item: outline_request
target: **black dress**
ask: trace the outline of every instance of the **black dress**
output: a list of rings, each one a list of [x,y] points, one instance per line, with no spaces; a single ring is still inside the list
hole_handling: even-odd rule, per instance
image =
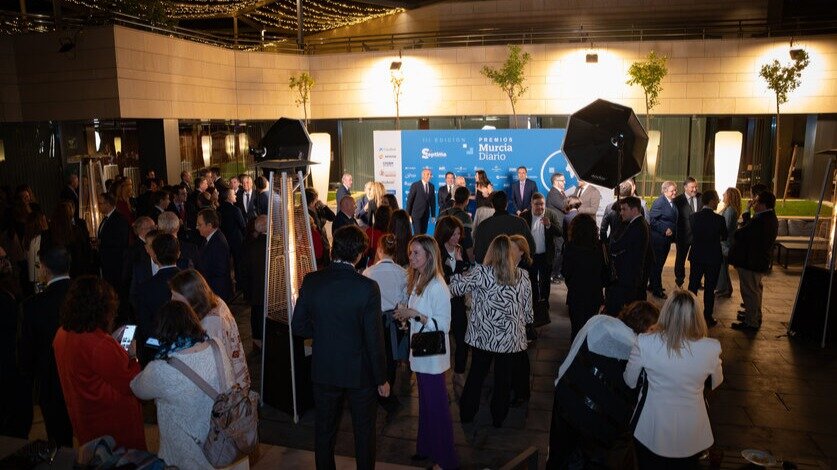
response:
[[[598,313],[604,299],[603,295],[604,279],[607,272],[603,249],[597,244],[593,247],[579,246],[568,242],[564,247],[562,266],[562,272],[567,288],[567,302],[571,324],[571,342],[589,318]]]
[[[467,327],[466,305],[464,296],[451,296],[451,332],[456,344],[456,348],[453,355],[454,361],[453,368],[455,373],[465,373],[466,369],[468,354],[468,347],[465,341],[465,334]],[[442,265],[444,274],[445,282],[449,284],[452,275],[461,273],[467,271],[470,265],[466,251],[462,250],[463,260],[455,262],[455,269],[451,269],[448,261],[452,258],[443,244],[439,244],[439,249],[442,256]]]

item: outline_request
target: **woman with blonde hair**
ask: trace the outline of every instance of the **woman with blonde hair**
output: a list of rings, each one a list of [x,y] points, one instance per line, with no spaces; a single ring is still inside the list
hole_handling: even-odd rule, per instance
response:
[[[721,240],[721,248],[724,260],[721,266],[718,282],[715,292],[716,297],[732,297],[733,289],[729,275],[729,266],[726,260],[736,231],[738,226],[738,221],[741,211],[741,193],[737,188],[731,187],[724,192],[723,199],[724,208],[721,213],[725,220],[728,234],[726,240]]]
[[[657,323],[652,332],[640,334],[632,349],[623,377],[628,387],[635,388],[639,385],[642,370],[646,374],[647,390],[635,413],[638,418],[634,432],[634,438],[639,468],[696,468],[699,454],[713,444],[714,440],[704,398],[704,388],[708,377],[710,387],[714,390],[723,380],[720,343],[715,339],[707,337],[707,325],[696,298],[691,292],[678,288],[667,300],[663,306]]]
[[[115,190],[116,206],[116,210],[124,216],[128,222],[132,224],[135,219],[135,213],[131,199],[133,198],[133,184],[132,180],[127,178],[114,184],[118,185]]]
[[[236,322],[225,302],[213,292],[202,275],[193,269],[180,272],[169,281],[172,295],[172,300],[186,303],[197,313],[201,325],[209,336],[218,340],[225,350],[232,365],[234,381],[246,390],[250,385],[250,377],[245,355]]]
[[[451,315],[450,292],[444,280],[439,249],[435,240],[428,235],[417,235],[409,243],[409,265],[407,269],[407,308],[397,308],[394,317],[400,321],[409,321],[411,337],[423,331],[440,331],[444,333],[445,353],[418,357],[410,351],[410,365],[417,378],[419,403],[419,420],[416,453],[414,460],[429,460],[434,463],[434,468],[458,468],[459,463],[454,444],[452,423],[444,374],[450,367],[450,343],[448,335],[450,327]]]
[[[517,266],[518,260],[514,252],[516,246],[507,235],[499,235],[489,245],[483,264],[478,264],[466,273],[451,276],[450,288],[453,295],[472,294],[472,308],[464,341],[471,347],[471,364],[460,402],[460,418],[463,423],[471,422],[478,411],[482,385],[490,367],[494,362],[494,388],[491,403],[491,411],[494,427],[500,427],[508,414],[510,391],[512,380],[512,369],[516,363],[515,355],[527,349],[525,325],[533,321],[531,286],[528,273]]]

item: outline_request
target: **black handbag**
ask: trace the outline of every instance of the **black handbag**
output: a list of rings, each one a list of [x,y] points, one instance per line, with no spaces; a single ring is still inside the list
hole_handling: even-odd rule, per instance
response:
[[[438,330],[437,322],[434,318],[433,321],[437,331],[430,331],[424,332],[425,323],[418,332],[412,335],[410,342],[410,347],[414,357],[422,357],[446,354],[446,350],[445,333]]]

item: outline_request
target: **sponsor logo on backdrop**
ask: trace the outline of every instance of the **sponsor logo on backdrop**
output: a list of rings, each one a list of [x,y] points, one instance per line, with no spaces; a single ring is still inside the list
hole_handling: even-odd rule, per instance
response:
[[[445,158],[447,157],[447,153],[443,151],[432,151],[428,148],[422,148],[421,151],[421,159]]]
[[[403,175],[404,179],[409,180],[415,179],[417,176],[417,174],[415,173],[406,173]]]
[[[404,166],[403,169],[405,171],[415,171],[416,169],[416,167],[414,166]]]

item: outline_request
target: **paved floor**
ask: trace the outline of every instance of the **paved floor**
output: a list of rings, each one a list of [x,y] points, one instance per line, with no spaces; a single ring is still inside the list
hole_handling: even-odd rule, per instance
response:
[[[722,342],[725,381],[710,399],[710,414],[717,447],[725,452],[724,468],[740,468],[743,462],[738,455],[743,448],[767,449],[778,457],[798,463],[801,468],[837,468],[837,406],[834,399],[837,394],[837,349],[833,346],[824,349],[784,337],[799,280],[799,268],[784,269],[777,266],[765,280],[764,308],[765,319],[761,332],[749,334],[731,330],[740,299],[735,276],[736,291],[731,299],[717,301],[716,314],[719,324],[710,334]],[[540,329],[540,337],[529,351],[532,367],[532,396],[529,402],[511,411],[503,429],[492,428],[485,402],[473,425],[464,426],[458,422],[458,406],[451,396],[451,405],[457,449],[464,469],[498,468],[530,446],[537,446],[541,456],[546,456],[552,399],[552,382],[559,364],[568,350],[569,327],[563,286],[553,286],[551,315],[553,323]],[[383,411],[378,418],[378,462],[402,465],[414,465],[409,458],[415,451],[417,424],[416,388],[413,380],[400,398],[404,406],[395,419],[387,423]],[[297,425],[285,414],[266,407],[262,412],[261,436],[263,443],[295,449],[313,450],[313,412],[308,412]],[[293,467],[310,468],[313,462],[311,453],[265,447],[258,462],[259,467],[294,462]],[[337,445],[337,454],[350,457],[353,453],[350,417],[346,414],[341,422]],[[249,310],[243,305],[233,304],[246,350],[250,350]],[[672,252],[664,276],[666,289],[673,289]],[[253,380],[258,382],[260,357],[250,355]],[[147,425],[149,447],[156,448],[157,426]],[[40,422],[33,431],[33,438],[44,434]],[[350,468],[350,462],[341,459],[340,466]],[[491,394],[487,380],[484,397]]]

